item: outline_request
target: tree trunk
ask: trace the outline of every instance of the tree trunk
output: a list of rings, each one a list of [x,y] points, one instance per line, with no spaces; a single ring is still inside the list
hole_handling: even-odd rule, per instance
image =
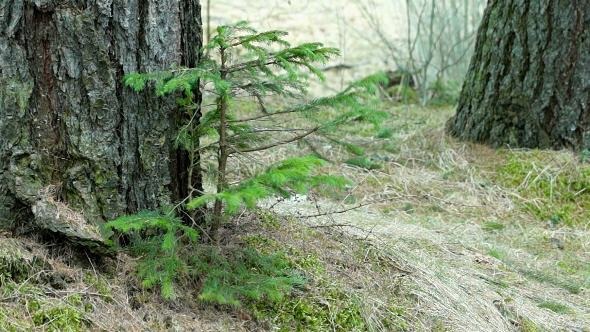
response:
[[[13,225],[15,221],[44,219],[38,215],[48,204],[60,215],[60,208],[89,224],[95,224],[143,209],[156,209],[186,195],[187,157],[185,152],[174,150],[172,142],[178,123],[181,119],[173,98],[156,98],[151,90],[139,95],[122,86],[122,78],[126,73],[160,70],[175,65],[194,66],[198,60],[202,37],[199,0],[64,0],[3,0],[0,8],[0,224]]]
[[[486,143],[495,146],[509,145],[514,147],[537,148],[557,148],[590,149],[590,2],[583,0],[490,0],[479,32],[475,53],[465,81],[456,114],[448,123],[448,131],[453,135],[462,139]]]

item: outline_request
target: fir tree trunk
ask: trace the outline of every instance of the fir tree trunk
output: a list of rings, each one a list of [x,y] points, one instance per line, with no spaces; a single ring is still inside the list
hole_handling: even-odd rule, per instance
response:
[[[38,221],[43,218],[39,201],[58,203],[59,207],[84,218],[86,224],[94,224],[143,209],[154,209],[187,195],[187,153],[173,149],[173,140],[177,125],[181,119],[173,98],[156,98],[150,90],[140,95],[122,86],[122,78],[126,73],[160,70],[175,65],[194,66],[198,60],[202,37],[199,0],[64,0],[4,0],[0,5],[0,224],[8,226],[20,221]],[[198,173],[193,180],[193,186],[200,186]]]
[[[479,33],[476,48],[460,99],[456,116],[449,121],[448,130],[451,134],[462,139],[486,143],[495,146],[509,145],[515,147],[538,148],[563,148],[590,149],[590,1],[580,0],[507,0],[503,1],[489,1]]]

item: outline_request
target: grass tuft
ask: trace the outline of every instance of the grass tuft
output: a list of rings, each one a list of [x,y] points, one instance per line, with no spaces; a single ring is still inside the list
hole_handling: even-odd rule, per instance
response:
[[[567,314],[571,312],[571,310],[568,306],[558,302],[548,300],[540,303],[539,303],[538,307],[541,308],[547,309],[559,314]]]
[[[541,222],[548,222],[554,225],[564,224],[569,226],[578,225],[588,225],[590,218],[590,167],[576,162],[572,162],[570,158],[561,159],[550,152],[536,151],[516,151],[508,153],[508,158],[504,165],[500,167],[495,177],[496,181],[505,187],[516,191],[522,198],[521,202],[524,208],[537,218]]]

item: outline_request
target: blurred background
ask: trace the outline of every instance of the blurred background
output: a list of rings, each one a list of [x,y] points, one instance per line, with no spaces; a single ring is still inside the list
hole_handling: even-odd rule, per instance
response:
[[[388,71],[395,77],[407,75],[406,85],[411,85],[411,89],[400,89],[392,94],[394,98],[407,99],[424,105],[432,103],[441,104],[453,104],[458,97],[463,78],[468,68],[479,24],[486,4],[485,0],[247,0],[208,0],[203,2],[203,15],[205,34],[219,25],[234,23],[240,20],[246,20],[259,29],[276,29],[288,31],[290,35],[288,39],[294,44],[311,41],[318,41],[341,50],[342,56],[325,65],[324,70],[328,79],[324,84],[313,89],[315,94],[340,89],[352,80],[359,79],[377,71]]]

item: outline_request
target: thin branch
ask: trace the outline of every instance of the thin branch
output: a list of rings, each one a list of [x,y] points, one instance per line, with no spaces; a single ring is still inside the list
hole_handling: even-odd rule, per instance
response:
[[[292,109],[290,110],[277,112],[269,113],[251,117],[251,118],[232,120],[229,122],[245,122],[257,120],[264,118],[278,115],[282,115],[292,113],[298,112],[301,110],[297,109]]]
[[[320,127],[316,127],[300,135],[295,136],[288,140],[276,142],[266,145],[263,146],[239,150],[239,152],[244,153],[260,151],[269,149],[274,147],[291,143],[295,141],[300,140],[314,133],[320,129]]]
[[[342,210],[323,212],[316,214],[311,215],[297,216],[297,217],[306,219],[332,215],[338,214],[342,214],[368,206],[381,203],[386,201],[390,201],[392,199],[390,198],[386,198],[388,199],[379,200],[365,203],[357,205],[353,207],[347,208]]]

